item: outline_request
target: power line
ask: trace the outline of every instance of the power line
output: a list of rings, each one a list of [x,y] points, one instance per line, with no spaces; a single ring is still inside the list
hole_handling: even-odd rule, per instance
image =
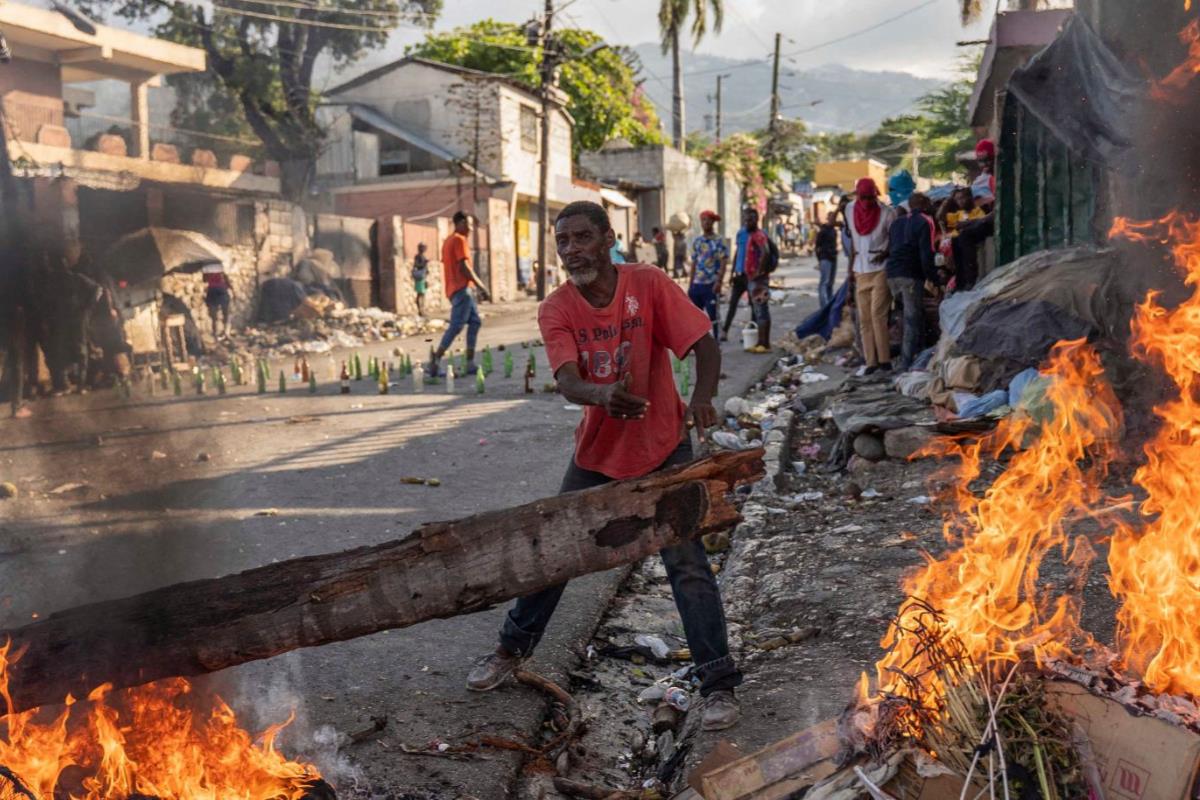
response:
[[[309,27],[344,30],[363,32],[378,32],[390,30],[398,26],[394,23],[378,26],[355,25],[342,23],[325,22],[314,20],[306,20],[295,17],[289,17],[244,10],[234,9],[214,2],[214,13],[224,13],[235,16],[240,16]]]
[[[925,0],[925,1],[901,13],[875,24],[840,37],[807,47],[803,49],[784,54],[785,57],[789,58],[810,53],[822,48],[843,42],[878,29],[917,12],[938,2],[938,0]]]

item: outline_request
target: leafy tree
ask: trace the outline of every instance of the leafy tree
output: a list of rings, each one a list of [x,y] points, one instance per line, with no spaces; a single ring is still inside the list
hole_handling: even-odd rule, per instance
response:
[[[204,49],[208,59],[208,71],[200,76],[177,76],[168,80],[179,90],[180,102],[173,121],[176,125],[231,135],[252,134],[261,141],[268,156],[282,163],[284,192],[293,198],[303,196],[325,138],[314,117],[319,95],[312,86],[318,60],[326,58],[334,68],[344,67],[386,43],[390,30],[403,21],[417,20],[430,25],[441,9],[443,0],[342,0],[322,5],[292,0],[225,0],[211,5],[153,0],[82,0],[76,4],[86,14],[100,18],[109,10],[126,19],[151,23],[158,37]]]
[[[658,143],[663,140],[653,106],[641,92],[636,76],[641,67],[635,54],[626,48],[610,47],[583,55],[604,40],[587,30],[563,29],[554,34],[568,57],[559,72],[559,86],[569,98],[568,109],[576,121],[573,144],[576,156],[580,151],[597,150],[613,138],[622,137],[636,145]],[[527,46],[524,30],[518,25],[488,19],[446,33],[428,34],[423,42],[406,48],[407,54],[506,76],[532,88],[540,86],[541,49]]]
[[[970,125],[969,106],[978,60],[969,58],[962,63],[959,77],[956,81],[921,98],[917,104],[918,113],[886,119],[875,132],[866,137],[864,148],[868,155],[927,177],[947,179],[960,169],[957,159],[959,153],[973,149],[974,135]]]
[[[672,140],[676,148],[683,150],[685,146],[685,118],[683,76],[680,52],[680,36],[688,16],[692,16],[691,32],[694,46],[702,40],[708,28],[708,10],[711,5],[713,16],[713,29],[719,33],[723,24],[724,0],[660,0],[658,20],[662,39],[662,51],[664,55],[669,52],[672,56],[673,83],[672,116]]]

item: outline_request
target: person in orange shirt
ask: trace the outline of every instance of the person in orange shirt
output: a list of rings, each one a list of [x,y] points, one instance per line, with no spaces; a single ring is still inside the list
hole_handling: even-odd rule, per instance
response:
[[[472,283],[485,301],[491,297],[473,269],[467,235],[470,230],[470,223],[466,214],[460,210],[453,215],[454,231],[442,244],[442,256],[445,292],[451,303],[450,322],[427,370],[430,375],[437,376],[439,362],[463,328],[467,328],[467,374],[475,373],[474,355],[478,332],[482,324],[471,289]]]

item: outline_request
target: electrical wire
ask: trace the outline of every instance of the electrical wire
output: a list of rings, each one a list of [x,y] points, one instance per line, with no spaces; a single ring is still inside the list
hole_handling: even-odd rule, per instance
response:
[[[810,53],[823,48],[849,40],[881,28],[937,3],[940,0],[925,0],[925,1],[899,14],[867,27],[833,39],[792,52],[780,54],[784,57],[789,58]]]

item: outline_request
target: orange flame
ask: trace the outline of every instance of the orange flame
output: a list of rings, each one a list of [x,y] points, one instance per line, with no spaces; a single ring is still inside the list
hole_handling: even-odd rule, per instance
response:
[[[1060,655],[1081,641],[1092,641],[1079,627],[1078,593],[1070,586],[1055,594],[1037,585],[1042,560],[1054,550],[1078,573],[1085,571],[1093,552],[1085,537],[1070,538],[1064,524],[1100,500],[1099,484],[1113,455],[1122,424],[1119,405],[1104,379],[1098,355],[1082,341],[1059,343],[1049,358],[1047,400],[1055,409],[1027,450],[1022,447],[1034,436],[1036,424],[1026,416],[1011,416],[986,438],[940,444],[941,454],[959,458],[954,495],[956,510],[944,523],[944,534],[953,549],[906,580],[903,592],[928,603],[940,613],[946,633],[955,636],[976,666],[1011,663],[1027,652],[1037,660]],[[907,616],[926,614],[923,607],[909,604],[881,642],[888,652],[876,667],[880,691],[916,699],[927,692],[940,696],[942,689],[918,640],[905,634],[922,621]],[[979,498],[969,486],[980,475],[982,456],[997,457],[1008,450],[1014,452],[1008,467]]]
[[[1154,410],[1163,423],[1155,438],[1145,448],[1147,460],[1133,478],[1148,494],[1141,508],[1146,523],[1139,529],[1119,525],[1110,549],[1110,589],[1123,602],[1118,614],[1118,642],[1127,668],[1142,675],[1147,686],[1160,692],[1200,694],[1200,634],[1195,625],[1200,616],[1200,498],[1192,472],[1200,462],[1200,223],[1174,212],[1158,222],[1138,223],[1118,219],[1111,234],[1137,241],[1156,239],[1168,244],[1188,286],[1193,287],[1193,295],[1171,311],[1161,306],[1154,292],[1138,308],[1133,327],[1133,352],[1140,358],[1160,364],[1180,393]]]
[[[1150,87],[1151,97],[1158,101],[1169,102],[1187,102],[1188,98],[1184,92],[1192,81],[1200,72],[1200,21],[1193,20],[1179,34],[1180,42],[1187,46],[1188,54],[1184,61],[1162,79],[1152,82]],[[1190,10],[1190,0],[1188,0],[1185,10]]]
[[[0,737],[0,762],[39,798],[70,796],[71,800],[123,800],[134,793],[173,800],[300,800],[309,784],[320,776],[315,766],[290,761],[275,750],[274,741],[284,724],[269,728],[258,743],[238,725],[234,712],[219,698],[207,718],[188,709],[191,685],[184,679],[169,679],[115,694],[105,685],[92,692],[86,703],[69,702],[53,720],[44,722],[45,710],[11,713],[2,719],[8,735]],[[0,693],[8,704],[9,648],[7,644],[0,648]],[[0,778],[0,796],[5,796],[4,779]]]

